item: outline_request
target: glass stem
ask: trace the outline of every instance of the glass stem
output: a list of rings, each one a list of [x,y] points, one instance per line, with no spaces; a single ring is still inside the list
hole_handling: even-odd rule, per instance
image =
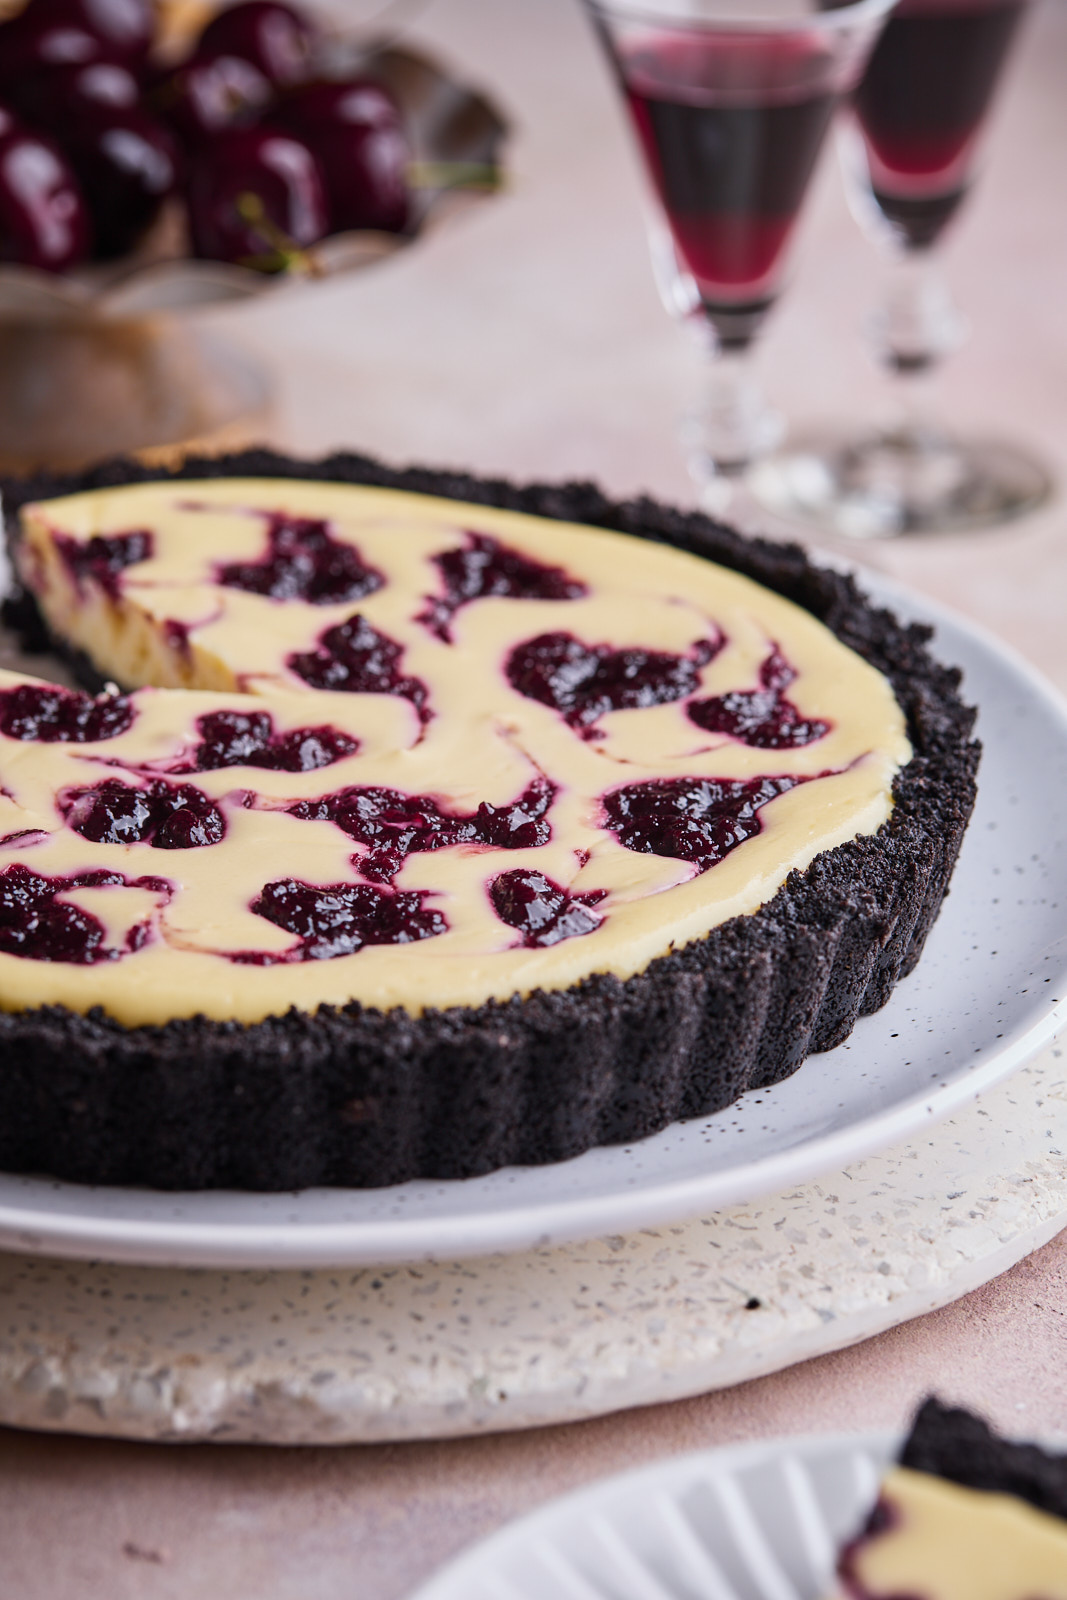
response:
[[[779,414],[770,409],[752,371],[751,341],[727,341],[720,339],[708,321],[704,321],[702,335],[708,358],[702,398],[687,422],[686,437],[691,473],[702,488],[706,505],[721,516],[728,508],[736,482],[753,461],[778,445],[784,433],[784,423]]]
[[[967,322],[958,309],[935,257],[926,250],[898,253],[883,305],[870,319],[869,330],[877,360],[900,381],[894,384],[897,414],[893,431],[902,435],[931,433],[933,426],[920,410],[918,390],[926,386],[915,381],[929,377],[947,356],[962,344],[968,332]]]

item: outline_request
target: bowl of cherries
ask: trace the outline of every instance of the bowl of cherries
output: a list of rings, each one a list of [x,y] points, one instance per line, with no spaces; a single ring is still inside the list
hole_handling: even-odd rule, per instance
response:
[[[287,0],[238,0],[190,28],[180,0],[30,0],[0,24],[0,462],[68,465],[97,455],[202,437],[265,403],[265,380],[249,360],[176,324],[178,315],[362,268],[407,247],[454,212],[457,202],[483,197],[499,187],[506,122],[491,101],[420,52],[337,34]]]

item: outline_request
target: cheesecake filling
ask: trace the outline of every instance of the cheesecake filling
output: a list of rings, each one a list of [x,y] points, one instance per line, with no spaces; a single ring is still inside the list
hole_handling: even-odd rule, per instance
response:
[[[59,1002],[81,1012],[98,1004],[128,1026],[196,1014],[248,1022],[289,1009],[347,1002],[418,1012],[567,987],[596,972],[627,978],[734,916],[752,913],[821,851],[878,829],[891,812],[893,778],[911,756],[902,713],[886,680],[805,611],[736,573],[640,538],[405,493],[290,481],[222,480],[124,486],[26,507],[15,560],[55,636],[79,649],[123,690],[96,700],[13,674],[0,674],[0,1003],[6,1010]],[[48,926],[68,931],[49,954]]]
[[[1060,1518],[1041,1511],[1013,1496],[971,1489],[928,1474],[896,1466],[887,1475],[868,1530],[846,1550],[840,1566],[841,1598],[849,1600],[1067,1600],[1067,1524]]]

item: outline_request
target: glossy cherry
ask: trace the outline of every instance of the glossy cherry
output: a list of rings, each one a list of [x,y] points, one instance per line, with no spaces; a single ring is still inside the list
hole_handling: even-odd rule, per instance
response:
[[[216,15],[201,34],[196,53],[203,56],[224,54],[242,57],[254,64],[276,88],[283,89],[302,82],[308,75],[312,54],[318,35],[310,21],[296,10],[276,0],[243,0]]]
[[[101,59],[120,60],[139,73],[145,62],[153,35],[153,17],[149,0],[30,0],[23,10],[0,29],[0,83],[21,82],[43,70],[82,64]]]
[[[89,252],[90,219],[75,176],[61,151],[48,139],[20,125],[10,113],[0,107],[0,260],[59,273],[83,261]]]
[[[221,133],[255,123],[272,98],[273,88],[267,77],[253,63],[238,56],[222,54],[208,57],[195,57],[159,82],[151,91],[150,100],[156,112],[167,121],[185,147],[193,148],[213,140]]]
[[[264,127],[226,134],[202,151],[193,165],[188,186],[189,220],[195,253],[201,257],[255,266],[263,270],[285,270],[296,253],[320,240],[328,230],[328,214],[322,178],[317,163],[308,146],[286,132]]]
[[[141,89],[137,79],[127,66],[118,60],[101,59],[87,62],[51,67],[46,71],[9,83],[6,88],[7,99],[16,110],[36,127],[52,130],[62,140],[64,129],[84,111],[108,108],[118,111],[136,109],[141,101]]]
[[[53,23],[83,29],[98,40],[108,53],[134,63],[144,62],[154,38],[154,11],[152,0],[29,0],[24,16],[49,20]]]
[[[141,108],[89,107],[70,119],[66,148],[92,216],[93,254],[98,259],[116,258],[132,249],[156,220],[167,197],[174,191],[177,181],[177,154],[170,134]]]
[[[319,159],[326,184],[333,231],[366,228],[402,233],[408,221],[410,151],[398,105],[384,86],[366,79],[347,82],[313,82],[284,97],[272,117],[304,138]]]
[[[19,95],[40,76],[48,71],[91,63],[108,57],[107,48],[96,35],[82,27],[61,21],[51,22],[29,8],[0,27],[0,92],[6,95],[11,91]]]

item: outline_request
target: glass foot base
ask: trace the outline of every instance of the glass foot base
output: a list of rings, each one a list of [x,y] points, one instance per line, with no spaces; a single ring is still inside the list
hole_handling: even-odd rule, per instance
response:
[[[266,412],[269,392],[265,376],[243,353],[168,318],[111,323],[100,320],[69,324],[0,323],[0,467],[19,470],[35,467],[75,468],[100,457],[197,440],[208,442],[240,420]]]
[[[756,463],[747,477],[748,488],[763,507],[786,519],[802,521],[820,529],[859,539],[964,531],[1006,523],[1040,506],[1051,494],[1051,477],[1038,461],[1011,446],[996,441],[951,439],[933,430],[916,427],[871,436],[851,442],[824,436],[801,441],[788,451]]]

